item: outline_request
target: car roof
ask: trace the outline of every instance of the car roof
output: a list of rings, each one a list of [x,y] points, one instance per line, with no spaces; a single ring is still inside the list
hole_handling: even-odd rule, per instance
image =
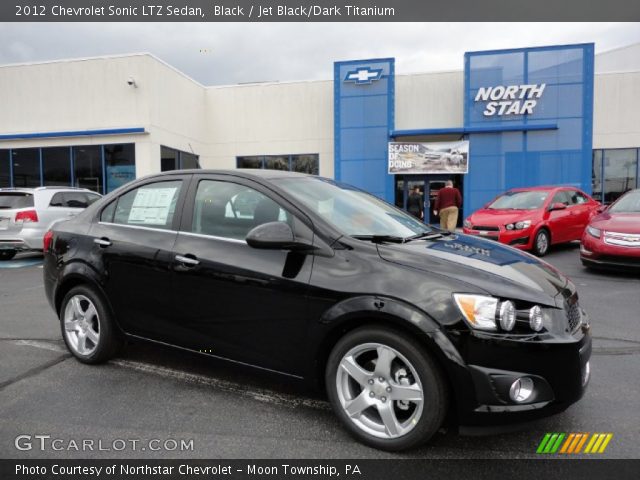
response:
[[[89,189],[77,187],[63,186],[43,186],[39,187],[12,187],[0,188],[0,192],[19,192],[32,193],[40,191],[68,191],[89,192],[99,194],[99,193]]]
[[[558,189],[579,190],[578,188],[572,186],[560,185],[549,185],[547,186],[543,186],[523,187],[513,188],[508,190],[509,192],[530,191],[550,191]]]
[[[176,170],[164,172],[157,174],[151,175],[151,177],[167,175],[194,174],[215,174],[230,175],[247,178],[273,179],[280,178],[295,178],[318,177],[314,175],[307,174],[282,170],[260,169],[189,169],[187,170]]]

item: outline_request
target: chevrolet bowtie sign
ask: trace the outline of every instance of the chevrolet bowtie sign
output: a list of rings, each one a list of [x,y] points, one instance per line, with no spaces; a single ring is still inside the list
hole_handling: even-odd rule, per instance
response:
[[[348,72],[345,77],[344,82],[354,82],[357,84],[370,84],[374,81],[380,79],[382,75],[382,69],[373,69],[369,67],[360,67],[355,70]]]
[[[542,95],[547,84],[540,84],[514,85],[505,86],[481,87],[478,91],[475,97],[475,102],[487,102],[483,114],[485,116],[493,116],[533,114],[533,111]]]

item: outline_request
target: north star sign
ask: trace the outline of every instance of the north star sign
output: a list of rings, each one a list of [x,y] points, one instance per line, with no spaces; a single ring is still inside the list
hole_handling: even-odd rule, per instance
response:
[[[484,116],[495,116],[532,114],[538,100],[542,95],[547,84],[543,83],[541,84],[513,85],[507,86],[481,87],[478,91],[475,97],[475,102],[489,102],[485,105]]]
[[[370,84],[375,80],[379,80],[382,75],[382,69],[372,69],[369,67],[361,67],[357,69],[349,72],[345,76],[344,82],[354,82],[357,84]]]

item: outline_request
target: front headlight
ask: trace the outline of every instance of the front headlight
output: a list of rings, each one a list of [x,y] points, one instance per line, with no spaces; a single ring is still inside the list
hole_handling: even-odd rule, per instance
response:
[[[513,230],[514,228],[514,224],[510,223],[510,224],[505,225],[505,228],[508,230]]]
[[[508,300],[502,301],[497,298],[489,296],[472,294],[453,294],[453,298],[465,321],[471,328],[481,330],[510,332],[514,330],[524,333],[522,329],[532,330],[537,333],[542,331],[545,326],[549,329],[550,316],[538,305],[518,310],[512,301]],[[520,325],[517,329],[516,324]]]
[[[483,330],[497,330],[496,317],[499,301],[495,298],[481,295],[463,294],[454,294],[453,296],[457,306],[470,327]]]
[[[589,225],[586,229],[586,232],[590,235],[595,238],[600,238],[601,236],[601,230],[590,226]]]
[[[515,225],[514,225],[516,230],[522,230],[527,228],[530,227],[531,223],[531,220],[523,220],[525,221],[520,221],[515,223]]]
[[[467,219],[465,219],[463,223],[463,226],[466,228],[472,228],[472,223]]]

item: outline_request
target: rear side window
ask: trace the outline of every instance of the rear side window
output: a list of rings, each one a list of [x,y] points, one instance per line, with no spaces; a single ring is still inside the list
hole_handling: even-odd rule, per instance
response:
[[[100,198],[102,198],[99,195],[86,192],[59,192],[54,194],[49,205],[55,207],[78,208],[86,208]]]
[[[269,222],[282,221],[291,224],[292,217],[275,202],[261,193],[249,187],[234,183],[209,180],[204,180],[199,183],[195,200],[193,220],[191,232],[233,239],[244,239],[249,231],[256,226]]]
[[[29,193],[19,192],[0,192],[0,209],[16,209],[32,207],[34,206],[34,202],[33,195]]]
[[[113,217],[113,223],[127,225],[144,226],[165,229],[171,229],[182,184],[181,180],[175,181],[165,181],[148,184],[130,191],[119,197],[115,206],[115,211]],[[111,204],[102,213],[103,217],[108,214]]]

